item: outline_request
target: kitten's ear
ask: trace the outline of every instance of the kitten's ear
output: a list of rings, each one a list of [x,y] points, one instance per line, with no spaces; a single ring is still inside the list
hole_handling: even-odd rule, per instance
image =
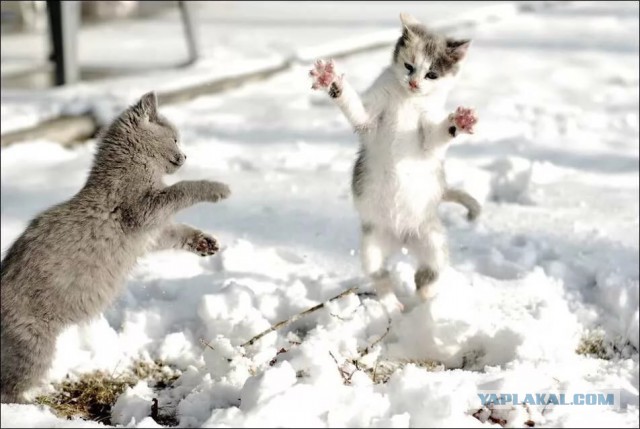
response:
[[[400,15],[400,19],[402,23],[403,27],[407,27],[417,25],[421,25],[421,22],[417,19],[411,15],[406,13],[401,13]]]
[[[456,61],[460,61],[464,59],[467,55],[468,49],[471,44],[471,40],[465,39],[459,40],[448,38],[446,39],[447,47],[447,51],[452,58]]]
[[[410,36],[414,35],[410,28],[411,26],[420,25],[421,25],[420,21],[411,15],[410,15],[406,13],[401,13],[400,16],[400,20],[402,24],[403,35],[404,34]]]
[[[154,90],[143,95],[139,101],[137,105],[139,114],[143,117],[153,121],[157,118],[157,97]]]
[[[143,114],[151,120],[155,120],[158,116],[158,98],[154,90],[150,92],[148,92],[140,98],[140,108]]]

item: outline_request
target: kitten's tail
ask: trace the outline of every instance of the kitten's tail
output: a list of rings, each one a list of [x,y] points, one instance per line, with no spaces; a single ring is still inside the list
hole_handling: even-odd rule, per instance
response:
[[[463,205],[468,211],[467,217],[469,221],[475,221],[481,213],[481,208],[480,204],[476,199],[466,192],[462,190],[457,189],[447,188],[444,193],[441,201],[454,202]]]

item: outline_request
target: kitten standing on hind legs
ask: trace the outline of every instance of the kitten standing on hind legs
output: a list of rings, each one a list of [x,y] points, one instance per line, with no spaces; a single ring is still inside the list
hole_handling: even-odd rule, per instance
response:
[[[353,169],[352,188],[354,203],[360,217],[362,230],[361,254],[363,270],[373,281],[380,299],[391,312],[402,310],[402,305],[393,292],[391,278],[385,266],[390,256],[404,246],[419,264],[414,277],[417,292],[426,299],[434,292],[429,286],[435,282],[448,262],[448,253],[446,232],[437,214],[438,205],[443,201],[456,202],[465,206],[472,221],[480,214],[480,204],[465,191],[447,188],[443,163],[449,143],[461,133],[472,133],[477,119],[474,110],[460,107],[448,115],[444,107],[448,93],[452,89],[466,56],[470,41],[451,39],[431,32],[413,17],[401,14],[402,34],[395,47],[391,65],[385,69],[361,98],[342,75],[338,75],[333,62],[318,61],[310,73],[314,81],[312,88],[326,90],[359,136],[360,150]]]
[[[83,188],[69,200],[45,211],[32,220],[24,232],[9,248],[1,264],[0,307],[1,361],[0,402],[24,402],[23,393],[38,383],[50,367],[55,350],[56,337],[69,325],[87,321],[106,309],[118,295],[137,259],[150,250],[183,249],[201,256],[213,255],[219,249],[215,238],[190,226],[171,222],[171,217],[179,211],[201,202],[216,202],[230,195],[229,187],[223,183],[208,181],[181,181],[167,187],[162,180],[163,175],[175,173],[187,159],[178,146],[178,132],[172,124],[157,112],[157,101],[154,93],[147,93],[134,105],[124,111],[102,134],[88,179]]]

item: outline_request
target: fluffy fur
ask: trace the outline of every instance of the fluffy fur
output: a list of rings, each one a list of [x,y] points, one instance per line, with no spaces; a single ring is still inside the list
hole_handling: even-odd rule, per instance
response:
[[[174,173],[187,159],[178,146],[178,133],[171,123],[157,113],[156,95],[148,93],[119,116],[106,130],[100,140],[90,174],[84,187],[70,200],[49,209],[37,216],[7,252],[1,266],[1,402],[21,402],[23,393],[38,382],[50,367],[58,334],[68,325],[86,321],[102,312],[121,291],[127,275],[138,259],[148,251],[171,248],[187,250],[202,256],[214,254],[218,249],[215,238],[189,226],[171,223],[170,217],[178,211],[200,202],[216,202],[231,195],[228,185],[207,181],[183,181],[167,187],[162,182],[163,175]]]
[[[314,80],[313,89],[326,89],[359,136],[361,145],[353,172],[352,187],[354,202],[362,223],[362,261],[364,272],[373,279],[380,299],[393,311],[403,308],[393,293],[389,273],[385,267],[387,259],[404,245],[417,260],[419,265],[415,275],[416,287],[424,297],[429,296],[428,286],[436,280],[448,260],[446,233],[437,214],[438,204],[442,201],[457,202],[467,206],[469,219],[475,219],[481,210],[478,202],[465,192],[447,188],[444,173],[443,163],[448,144],[460,133],[472,133],[477,118],[471,109],[460,108],[448,115],[444,107],[447,95],[454,85],[469,47],[470,41],[449,39],[431,32],[414,18],[402,14],[402,34],[395,47],[392,61],[361,98],[341,75],[337,74],[333,62],[318,61],[310,73]]]

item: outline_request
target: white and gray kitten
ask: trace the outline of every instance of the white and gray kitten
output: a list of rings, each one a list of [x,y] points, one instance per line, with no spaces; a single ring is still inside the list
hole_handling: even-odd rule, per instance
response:
[[[364,272],[373,279],[379,298],[392,311],[402,310],[402,305],[395,296],[386,262],[393,253],[405,246],[418,263],[415,279],[416,287],[422,297],[427,298],[431,293],[428,286],[435,282],[448,261],[447,235],[436,211],[441,200],[457,202],[467,207],[470,221],[480,214],[480,204],[465,191],[447,188],[443,164],[448,145],[459,133],[472,133],[477,119],[473,110],[460,107],[450,115],[445,109],[446,97],[454,85],[470,44],[469,40],[455,40],[432,33],[413,17],[401,13],[402,35],[394,48],[392,64],[385,69],[361,98],[342,76],[336,73],[333,62],[318,61],[310,73],[314,80],[313,88],[327,90],[359,136],[361,147],[353,169],[352,189],[355,206],[360,216],[362,228],[362,261]]]

